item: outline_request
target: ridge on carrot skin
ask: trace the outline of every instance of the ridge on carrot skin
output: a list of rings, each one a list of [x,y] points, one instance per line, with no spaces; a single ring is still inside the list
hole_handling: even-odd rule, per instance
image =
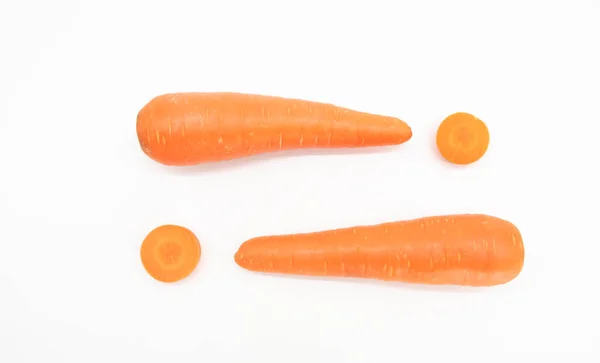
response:
[[[398,145],[412,139],[412,131],[407,123],[395,117],[372,114],[325,103],[272,96],[226,92],[188,92],[164,94],[153,98],[138,112],[136,126],[138,140],[144,153],[157,162],[168,165],[190,165],[234,159],[259,154],[284,150],[318,148],[353,148]]]
[[[244,269],[259,272],[318,276],[362,278],[435,285],[492,286],[510,282],[520,274],[524,263],[524,248],[520,230],[510,222],[496,217],[480,214],[464,214],[427,217],[410,220],[305,233],[256,237],[243,242],[234,256],[235,262]]]

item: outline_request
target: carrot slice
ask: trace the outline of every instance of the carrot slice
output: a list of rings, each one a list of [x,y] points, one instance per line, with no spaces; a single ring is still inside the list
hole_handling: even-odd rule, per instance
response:
[[[175,282],[181,280],[189,275],[196,267],[199,261],[201,253],[200,243],[194,233],[187,228],[175,225],[162,225],[152,230],[142,242],[140,254],[143,266],[150,276],[159,281],[164,282]]]
[[[458,112],[449,116],[442,121],[438,129],[436,139],[437,147],[441,155],[450,162],[456,164],[469,164],[478,160],[486,153],[489,143],[489,131],[486,125],[483,121],[471,114],[462,112]]]

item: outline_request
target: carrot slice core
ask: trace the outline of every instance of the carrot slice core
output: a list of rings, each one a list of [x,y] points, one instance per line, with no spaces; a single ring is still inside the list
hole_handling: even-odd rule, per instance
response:
[[[437,147],[441,155],[450,162],[456,164],[470,164],[480,159],[486,153],[489,143],[489,130],[484,122],[472,114],[462,112],[458,112],[446,117],[441,123],[438,129],[436,139]]]
[[[140,251],[140,255],[143,266],[149,275],[155,279],[162,282],[175,282],[183,279],[192,273],[199,261],[201,253],[201,249],[199,241],[192,231],[184,227],[175,225],[162,225],[151,231],[146,237],[142,243]]]

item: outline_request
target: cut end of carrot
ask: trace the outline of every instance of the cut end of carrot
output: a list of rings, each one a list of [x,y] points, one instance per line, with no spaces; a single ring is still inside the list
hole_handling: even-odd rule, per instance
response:
[[[199,241],[192,231],[184,227],[173,225],[162,225],[151,231],[146,237],[142,243],[140,251],[140,255],[142,263],[145,269],[150,276],[159,281],[168,283],[178,281],[184,279],[192,273],[196,267],[199,261],[201,253],[201,249]]]
[[[488,129],[485,123],[474,115],[463,112],[458,112],[449,116],[442,121],[437,131],[436,140],[437,147],[441,155],[451,163],[463,165],[469,164],[479,160],[486,152],[488,148],[490,138]]]

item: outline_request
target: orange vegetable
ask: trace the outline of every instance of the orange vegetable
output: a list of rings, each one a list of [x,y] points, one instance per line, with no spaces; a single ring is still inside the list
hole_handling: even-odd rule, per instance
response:
[[[223,92],[219,93],[186,93],[164,94],[150,100],[137,114],[137,135],[142,150],[152,159],[165,165],[189,165],[237,158],[274,151],[309,148],[347,148],[390,145],[403,143],[412,137],[411,128],[404,122],[396,118],[365,113],[323,103],[270,96]]]
[[[456,164],[469,164],[478,160],[486,153],[489,143],[489,131],[485,123],[473,115],[463,112],[459,112],[451,115],[442,121],[438,129],[436,140],[438,150],[445,159]]]
[[[491,216],[474,214],[437,216],[417,219],[307,233],[256,237],[243,243],[235,254],[235,261],[241,267],[251,271],[300,275],[365,278],[412,283],[444,285],[487,286],[507,283],[516,277],[522,269],[524,261],[524,249],[520,232],[511,222]]]
[[[201,248],[197,237],[187,228],[175,225],[163,225],[154,229],[147,235],[142,244],[140,253],[142,262],[145,269],[154,279],[163,282],[175,282],[181,280],[191,274],[196,267],[199,261],[201,253]]]

